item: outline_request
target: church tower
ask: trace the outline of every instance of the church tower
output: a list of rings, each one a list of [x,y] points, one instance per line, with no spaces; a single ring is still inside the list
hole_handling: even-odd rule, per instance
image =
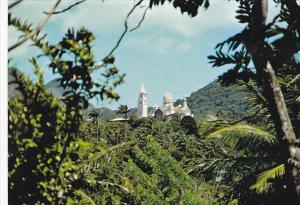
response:
[[[147,117],[148,115],[148,107],[147,98],[147,94],[145,90],[144,86],[142,83],[141,89],[139,94],[138,103],[137,117],[142,118]]]
[[[188,108],[187,102],[187,98],[185,97],[184,96],[183,108]]]

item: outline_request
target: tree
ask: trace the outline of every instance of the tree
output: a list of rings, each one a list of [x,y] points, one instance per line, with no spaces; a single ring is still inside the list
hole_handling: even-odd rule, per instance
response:
[[[9,146],[9,202],[13,204],[61,204],[76,203],[76,190],[70,188],[76,179],[82,158],[80,149],[86,145],[79,138],[79,128],[83,118],[83,109],[88,108],[88,101],[93,98],[108,99],[114,100],[119,98],[118,94],[113,89],[123,81],[124,75],[120,75],[118,70],[114,65],[114,56],[106,56],[100,64],[96,62],[91,44],[95,39],[94,35],[85,28],[77,30],[69,29],[63,39],[56,44],[52,45],[43,37],[38,36],[42,27],[51,15],[48,14],[45,22],[33,30],[29,23],[9,13],[9,26],[13,26],[24,34],[9,50],[16,49],[26,41],[31,40],[33,45],[40,49],[41,53],[38,58],[33,58],[29,60],[35,69],[38,81],[33,83],[29,77],[19,73],[15,67],[9,67],[14,76],[14,80],[10,83],[15,84],[19,94],[9,101],[9,136],[8,140]],[[50,62],[48,66],[53,72],[59,76],[58,80],[60,84],[67,91],[59,99],[53,96],[44,86],[43,76],[40,70],[37,59],[46,57]],[[91,75],[94,72],[99,72],[102,78],[95,82]],[[58,0],[50,13],[54,14],[56,6],[62,1]]]
[[[93,109],[89,114],[89,119],[90,117],[93,122],[96,129],[96,138],[98,142],[99,136],[99,121],[101,114],[101,113],[100,109]]]
[[[187,134],[193,134],[197,136],[198,134],[198,128],[196,122],[194,118],[190,116],[187,116],[183,117],[180,123],[182,127],[186,129],[187,130]]]
[[[132,110],[130,109],[129,109],[127,105],[120,105],[118,108],[117,114],[121,114],[124,115],[124,119],[128,119],[128,113]]]
[[[160,137],[156,136],[162,129],[153,129],[153,119],[146,118],[134,129],[130,129],[127,135],[124,131],[124,126],[129,126],[129,123],[113,122],[104,122],[102,140],[93,144],[93,147],[87,151],[84,166],[79,175],[80,186],[78,188],[89,197],[83,196],[96,204],[103,204],[107,203],[112,204],[124,203],[129,204],[212,204],[213,200],[205,198],[208,191],[204,190],[200,190],[201,184],[197,183],[192,177],[188,176],[182,167],[180,161],[175,160],[171,152],[173,143],[169,143],[170,137],[178,137],[173,141],[183,139],[184,129],[179,134],[177,129],[181,129],[179,124],[174,130],[164,130]],[[118,141],[113,140],[115,133],[120,136]],[[175,146],[182,146],[183,143],[178,142]],[[181,150],[190,151],[190,147]],[[186,146],[192,146],[196,143],[191,143]],[[189,137],[196,142],[195,137]],[[155,136],[148,135],[151,133],[155,134]]]
[[[79,168],[78,164],[81,159],[79,148],[81,143],[78,141],[79,127],[82,120],[82,112],[88,105],[88,101],[93,98],[116,100],[119,96],[113,89],[123,82],[124,76],[119,74],[119,70],[113,65],[115,60],[112,55],[119,45],[128,28],[110,52],[97,63],[93,53],[91,43],[96,37],[84,27],[77,31],[69,29],[66,35],[58,44],[52,45],[45,39],[48,34],[41,35],[43,28],[52,16],[65,12],[87,0],[80,0],[59,11],[57,9],[63,0],[56,0],[52,8],[48,11],[44,11],[46,17],[35,27],[29,22],[13,14],[12,9],[24,1],[22,0],[14,0],[9,5],[8,25],[15,28],[22,33],[17,41],[8,47],[8,52],[16,49],[29,40],[42,51],[38,58],[46,57],[50,61],[49,66],[54,74],[58,74],[60,85],[67,90],[60,99],[56,99],[44,87],[43,79],[36,58],[31,60],[39,79],[37,83],[32,82],[28,77],[18,74],[16,68],[12,68],[15,79],[12,83],[17,84],[17,88],[21,94],[9,101],[9,197],[10,203],[17,204],[29,203],[42,204],[76,203],[76,196],[86,201],[89,197],[79,190],[70,189]],[[95,82],[91,75],[94,72],[98,72],[102,79]],[[141,2],[139,2],[128,13],[127,19],[134,10]]]
[[[245,29],[240,33],[230,38],[217,46],[216,56],[208,56],[214,66],[221,66],[227,64],[233,64],[234,68],[228,71],[222,78],[228,81],[234,82],[238,80],[243,80],[246,84],[250,81],[254,81],[260,90],[262,95],[267,105],[268,110],[271,115],[280,145],[280,150],[283,154],[282,161],[285,165],[287,170],[286,175],[292,179],[288,182],[287,186],[293,196],[292,202],[295,204],[300,202],[300,158],[299,135],[298,131],[299,125],[299,120],[291,120],[291,114],[287,108],[287,103],[284,99],[284,94],[278,79],[285,75],[290,74],[295,78],[299,75],[299,62],[297,62],[295,54],[299,51],[300,13],[300,7],[295,0],[273,1],[281,6],[280,14],[274,18],[270,24],[266,25],[266,20],[268,13],[268,0],[236,0],[239,4],[239,8],[236,12],[238,21],[246,24]],[[209,7],[209,0],[190,0],[186,1],[176,0],[167,0],[173,3],[174,8],[179,7],[182,12],[186,12],[192,16],[197,15],[198,8],[202,6],[206,9]],[[150,0],[150,7],[164,3],[164,0]],[[250,62],[253,62],[254,68],[250,68]],[[281,26],[283,21],[288,26]],[[273,41],[274,37],[279,39]],[[225,47],[228,51],[224,51]],[[289,49],[287,53],[285,49]]]
[[[209,148],[204,155],[206,157],[195,158],[191,158],[189,163],[187,163],[187,172],[197,177],[203,175],[207,180],[214,181],[228,187],[224,189],[225,195],[220,198],[222,204],[226,204],[233,199],[237,199],[240,204],[283,204],[288,202],[289,190],[286,190],[283,185],[286,183],[282,180],[285,170],[284,166],[281,161],[279,156],[282,154],[277,151],[279,144],[275,136],[267,131],[266,127],[260,127],[243,123],[234,124],[226,123],[220,120],[213,123],[218,126],[218,129],[212,129],[212,127],[204,125],[200,127],[203,132],[208,133],[204,136],[205,142]],[[256,181],[255,176],[259,173],[261,173]]]

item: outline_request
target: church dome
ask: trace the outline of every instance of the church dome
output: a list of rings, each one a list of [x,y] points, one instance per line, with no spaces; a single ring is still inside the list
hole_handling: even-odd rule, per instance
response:
[[[172,103],[173,103],[173,97],[171,92],[166,92],[163,97],[163,104]]]

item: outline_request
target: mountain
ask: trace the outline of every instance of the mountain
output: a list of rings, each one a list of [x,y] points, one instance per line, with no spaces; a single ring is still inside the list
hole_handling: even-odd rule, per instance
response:
[[[199,119],[203,119],[208,115],[216,115],[216,113],[220,112],[230,114],[237,118],[241,118],[244,114],[250,108],[246,101],[245,97],[250,94],[246,92],[239,86],[235,85],[227,87],[221,86],[220,82],[214,81],[206,86],[194,92],[188,97],[187,96],[187,101],[188,105],[194,114],[195,118]],[[177,100],[175,104],[182,103],[182,100]]]
[[[187,99],[188,105],[194,114],[196,119],[204,119],[208,115],[215,115],[222,110],[222,113],[229,113],[237,118],[241,118],[244,114],[250,108],[244,98],[249,94],[241,89],[242,88],[237,85],[227,87],[221,86],[220,82],[214,81],[206,86],[192,93]],[[54,95],[59,97],[62,96],[65,91],[59,84],[58,80],[52,80],[44,86],[51,91]],[[102,115],[102,119],[109,120],[121,116],[116,110],[112,110],[103,106],[101,109]],[[15,96],[18,92],[15,84],[10,84],[8,87],[8,93],[9,97]],[[95,107],[90,103],[89,106],[85,112],[85,116]],[[131,112],[127,116],[131,116],[135,114],[137,108],[133,108]],[[8,78],[9,82],[13,80],[13,75],[9,71]],[[175,105],[181,104],[183,100],[176,100]],[[151,108],[148,109],[151,110]]]
[[[59,97],[63,96],[64,91],[65,92],[63,88],[59,86],[59,82],[55,79],[46,84],[45,87],[52,92],[55,96]],[[16,89],[17,87],[17,85],[13,83],[10,82],[13,82],[15,80],[13,75],[11,71],[9,69],[8,74],[8,97],[10,98],[15,96],[20,92]],[[21,75],[22,73],[18,70],[16,70],[17,75]]]
[[[66,90],[60,86],[59,80],[55,79],[45,84],[45,88],[52,92],[53,95],[57,97],[59,97],[63,96],[63,95]],[[13,74],[10,72],[8,72],[8,83],[9,83],[8,88],[8,97],[10,98],[15,97],[18,93],[19,91],[15,88],[17,88],[17,85],[9,82],[13,82],[12,81],[14,80]],[[94,107],[90,102],[88,108],[84,110],[84,116],[87,117],[88,113],[95,108]],[[17,70],[17,75],[21,74],[21,72]]]
[[[65,91],[65,89],[60,86],[59,81],[58,81],[55,79],[46,84],[45,87],[53,93],[54,95],[59,97],[62,96]],[[101,109],[100,107],[101,113],[101,118],[105,120],[110,120],[119,117],[123,116],[119,114],[118,115],[117,110],[112,110],[108,108],[104,107],[102,107]],[[84,115],[86,118],[88,117],[88,113],[95,108],[91,103],[89,103],[89,107],[84,111]],[[128,114],[129,117],[134,115],[136,111],[136,110],[134,107]]]
[[[64,92],[66,92],[66,88],[65,90],[64,88],[60,86],[60,83],[58,79],[55,79],[51,81],[46,84],[45,83],[45,88],[52,92],[53,95],[57,97],[59,97],[63,96]],[[89,103],[88,107],[84,110],[83,115],[86,119],[87,118],[89,113],[95,108],[93,105],[94,104]]]
[[[45,85],[46,89],[50,90],[54,96],[58,97],[62,97],[64,93],[65,91],[66,93],[66,89],[65,89],[62,87],[61,87],[58,79],[55,79],[51,81],[46,84]]]

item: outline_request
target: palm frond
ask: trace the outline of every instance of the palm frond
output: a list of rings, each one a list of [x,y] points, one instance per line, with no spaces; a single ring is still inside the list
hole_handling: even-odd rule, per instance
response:
[[[101,113],[100,109],[94,109],[88,114],[89,118],[90,118],[94,120],[97,120],[101,115]]]
[[[75,196],[76,194],[79,198],[80,196],[81,201],[80,199],[80,204],[85,205],[96,205],[96,203],[84,192],[80,190],[76,190],[75,192]]]
[[[87,163],[81,170],[82,173],[84,173],[88,172],[92,169],[98,168],[99,164],[97,161],[102,157],[106,155],[115,151],[125,151],[130,148],[136,144],[136,141],[127,141],[129,142],[124,142],[120,144],[115,145],[108,148],[106,147],[101,147],[99,148],[100,150],[92,154],[87,161]]]
[[[208,140],[214,140],[223,145],[230,146],[231,148],[235,148],[242,149],[247,147],[248,146],[255,146],[264,144],[273,145],[276,143],[276,137],[273,135],[263,130],[253,126],[241,124],[238,124],[230,126],[224,127],[210,134],[205,138]]]
[[[239,176],[247,175],[249,170],[247,171],[242,172],[244,173],[239,172],[243,167],[252,167],[251,171],[260,169],[262,164],[267,164],[271,161],[269,157],[264,157],[253,155],[233,155],[224,153],[224,156],[219,156],[221,157],[203,159],[195,162],[186,168],[187,173],[192,174],[211,172],[218,172],[221,170],[232,173],[236,172],[240,175]]]
[[[256,183],[251,186],[250,188],[251,190],[255,190],[258,193],[262,193],[266,191],[267,191],[268,185],[268,180],[283,176],[285,173],[285,165],[283,164],[281,164],[273,168],[263,172],[259,174],[257,179]]]

